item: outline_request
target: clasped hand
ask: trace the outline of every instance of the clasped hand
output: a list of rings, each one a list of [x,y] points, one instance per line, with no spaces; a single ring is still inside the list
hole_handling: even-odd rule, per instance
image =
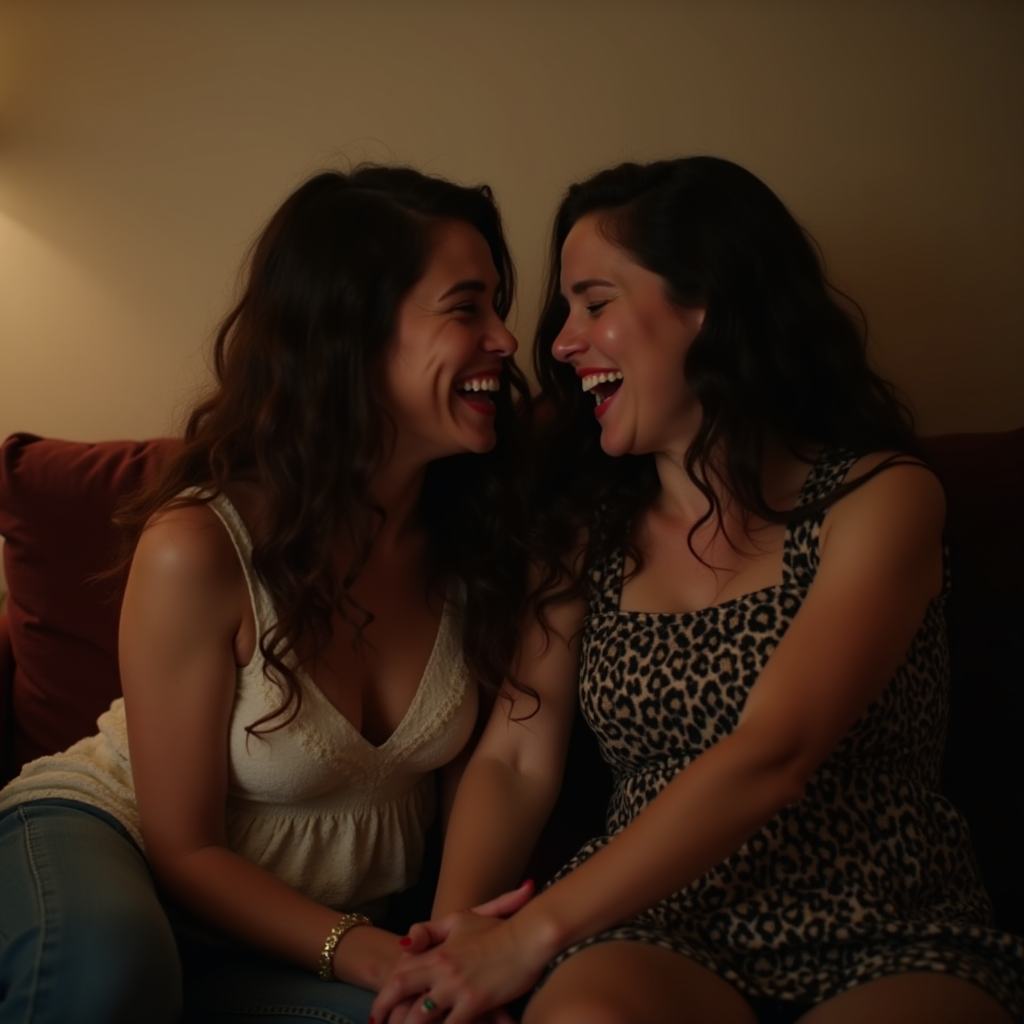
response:
[[[468,912],[454,913],[442,919],[414,925],[403,943],[406,952],[380,990],[372,1008],[372,1021],[390,1024],[423,1024],[444,1018],[447,1024],[512,1024],[512,1018],[500,1007],[528,991],[539,977],[540,969],[527,964],[514,920],[503,920],[526,904],[534,893],[530,882]]]

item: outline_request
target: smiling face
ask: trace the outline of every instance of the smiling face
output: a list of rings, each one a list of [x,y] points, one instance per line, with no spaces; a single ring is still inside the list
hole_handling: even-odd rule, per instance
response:
[[[583,390],[595,396],[595,414],[601,425],[601,446],[609,456],[683,450],[700,422],[700,407],[687,386],[683,372],[685,356],[704,323],[704,309],[679,307],[667,298],[664,279],[641,266],[603,234],[599,215],[592,214],[579,219],[566,237],[561,253],[561,290],[569,305],[569,314],[551,349],[555,358],[574,367]]]
[[[396,450],[423,463],[460,452],[487,452],[495,445],[493,393],[499,390],[503,358],[516,352],[517,343],[494,308],[495,293],[499,280],[486,240],[473,226],[461,221],[445,221],[434,229],[432,250],[424,274],[402,301],[397,317],[395,337],[388,350],[383,371],[385,405],[396,426]]]

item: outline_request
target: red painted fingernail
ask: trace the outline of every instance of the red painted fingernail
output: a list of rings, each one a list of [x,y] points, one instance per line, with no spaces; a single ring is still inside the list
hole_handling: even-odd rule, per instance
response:
[[[409,947],[412,943],[412,939],[407,936],[403,937],[399,940],[399,945],[403,947]],[[369,1023],[372,1024],[372,1021]]]

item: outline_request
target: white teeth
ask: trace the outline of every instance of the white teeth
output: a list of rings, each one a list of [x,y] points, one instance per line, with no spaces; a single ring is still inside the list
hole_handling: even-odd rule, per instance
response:
[[[581,382],[583,391],[588,392],[600,384],[624,379],[623,374],[619,371],[611,371],[592,374],[583,377]]]
[[[496,377],[489,378],[480,378],[459,382],[455,386],[457,390],[468,392],[496,392],[500,390],[500,380]]]

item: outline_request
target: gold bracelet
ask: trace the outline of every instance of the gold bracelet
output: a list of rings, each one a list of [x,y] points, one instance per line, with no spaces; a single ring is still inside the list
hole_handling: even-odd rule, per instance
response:
[[[346,913],[332,928],[324,943],[318,962],[318,975],[321,980],[327,982],[335,980],[333,965],[333,956],[338,945],[343,936],[352,928],[361,925],[372,925],[372,921],[365,914],[355,913]]]

